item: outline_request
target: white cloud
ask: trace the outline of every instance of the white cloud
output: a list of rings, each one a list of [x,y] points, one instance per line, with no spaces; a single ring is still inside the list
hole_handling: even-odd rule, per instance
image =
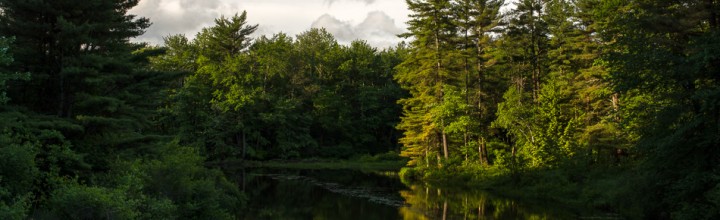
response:
[[[162,43],[162,37],[174,34],[184,34],[190,38],[201,28],[210,24],[220,15],[218,11],[222,4],[219,0],[205,0],[201,1],[189,0],[142,0],[137,6],[130,11],[131,14],[136,14],[150,19],[152,25],[147,29],[145,34],[135,40],[147,42],[154,44],[158,44]]]
[[[372,4],[376,1],[374,0],[325,0],[325,2],[329,5],[331,5],[336,2],[349,1],[362,2],[366,4]]]
[[[367,40],[377,46],[390,46],[387,44],[393,44],[400,40],[396,35],[403,33],[404,30],[396,26],[395,21],[385,13],[380,11],[375,11],[370,13],[369,13],[365,20],[356,27],[356,30],[359,34],[359,38]]]
[[[392,46],[401,40],[396,36],[404,31],[396,25],[394,20],[385,13],[380,11],[374,11],[369,13],[368,13],[363,22],[357,25],[353,25],[347,21],[342,21],[330,15],[326,14],[320,17],[312,24],[311,28],[324,28],[329,32],[335,36],[340,43],[347,43],[358,39],[365,40],[371,45],[378,47],[383,47]]]
[[[192,39],[202,28],[213,25],[214,20],[222,15],[229,16],[246,10],[248,14],[247,22],[251,25],[259,24],[259,28],[252,36],[270,35],[281,32],[291,35],[299,34],[313,27],[324,27],[336,36],[340,42],[347,43],[356,39],[365,39],[372,45],[382,47],[395,44],[398,40],[394,35],[405,29],[405,23],[408,13],[404,0],[305,0],[301,1],[293,0],[140,0],[139,4],[129,12],[138,16],[149,18],[152,23],[144,35],[138,37],[133,41],[155,44],[162,44],[162,38],[169,35],[182,34]]]
[[[334,17],[328,14],[323,14],[325,15],[320,16],[317,20],[312,23],[311,28],[325,28],[329,32],[333,34],[338,41],[347,42],[351,41],[357,38],[355,33],[349,22],[341,21]]]

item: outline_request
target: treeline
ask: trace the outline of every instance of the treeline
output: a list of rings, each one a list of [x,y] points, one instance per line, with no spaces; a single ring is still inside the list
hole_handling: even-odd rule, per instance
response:
[[[408,50],[402,46],[379,51],[362,41],[356,41],[347,46],[339,45],[332,35],[322,29],[311,29],[294,38],[282,33],[269,37],[263,36],[253,40],[250,36],[258,25],[246,25],[246,12],[239,15],[218,18],[214,26],[204,29],[191,41],[181,34],[165,38],[167,53],[152,59],[154,68],[161,70],[185,72],[187,76],[180,86],[171,91],[163,109],[162,126],[168,133],[178,134],[180,143],[201,148],[211,160],[242,159],[264,160],[269,159],[292,159],[316,157],[346,158],[360,154],[376,154],[400,150],[397,141],[400,132],[395,129],[401,109],[395,102],[406,94],[393,79],[394,67],[402,61]]]
[[[400,100],[405,109],[399,127],[404,133],[402,155],[410,157],[412,166],[427,178],[484,178],[490,176],[513,176],[514,182],[534,186],[545,194],[558,192],[567,193],[566,188],[581,188],[564,196],[580,198],[597,207],[622,209],[638,218],[661,219],[669,218],[710,219],[718,217],[718,164],[720,157],[718,131],[720,118],[718,85],[720,4],[716,1],[687,0],[667,1],[642,0],[626,1],[586,0],[518,0],[507,12],[501,12],[502,0],[407,0],[412,17],[409,22],[410,52],[398,68],[396,79],[412,96]],[[551,176],[538,177],[540,172]]]
[[[359,40],[347,46],[338,44],[332,35],[323,30],[313,29],[293,38],[285,34],[255,38],[249,37],[258,26],[246,24],[246,13],[218,18],[213,26],[204,29],[191,41],[180,35],[166,37],[164,47],[129,42],[151,24],[149,20],[126,14],[138,1],[91,0],[82,4],[67,0],[51,1],[0,1],[0,163],[0,219],[237,219],[246,207],[246,194],[220,171],[206,166],[210,162],[326,157],[341,158],[399,151],[399,132],[395,129],[401,109],[396,100],[407,95],[393,79],[395,66],[402,62],[408,51],[403,45],[380,51]]]

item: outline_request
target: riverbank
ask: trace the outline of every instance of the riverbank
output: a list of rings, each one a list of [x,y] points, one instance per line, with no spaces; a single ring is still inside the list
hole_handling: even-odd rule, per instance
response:
[[[538,203],[548,203],[564,207],[574,213],[582,213],[582,217],[587,217],[609,219],[632,219],[641,218],[642,204],[632,199],[641,197],[637,193],[632,192],[628,182],[634,179],[632,170],[625,166],[589,167],[576,167],[570,166],[551,169],[517,171],[513,173],[508,170],[490,166],[447,166],[443,168],[429,167],[406,167],[407,162],[401,158],[381,154],[372,156],[367,155],[344,159],[313,158],[297,160],[241,161],[227,161],[216,165],[230,167],[263,168],[307,170],[339,170],[380,171],[399,171],[398,175],[403,183],[408,186],[420,184],[439,189],[472,190],[480,190],[490,192],[502,197],[525,201],[534,201]]]
[[[592,210],[594,215],[610,219],[632,219],[641,218],[642,205],[634,199],[640,197],[637,192],[632,191],[629,181],[634,179],[632,170],[625,167],[607,167],[591,169],[564,169],[560,168],[539,170],[529,170],[513,173],[507,170],[500,170],[494,167],[464,166],[446,169],[440,168],[403,168],[399,173],[400,178],[407,184],[422,182],[434,187],[455,188],[462,188],[487,191],[508,198],[558,204],[580,210]]]

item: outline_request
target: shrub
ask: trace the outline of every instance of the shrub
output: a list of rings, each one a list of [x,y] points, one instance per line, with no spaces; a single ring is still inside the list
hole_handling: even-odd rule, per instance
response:
[[[179,218],[194,218],[201,217],[209,219],[233,219],[233,210],[240,210],[244,202],[244,197],[234,184],[230,183],[224,176],[222,172],[203,167],[204,160],[194,148],[176,146],[175,144],[169,144],[167,154],[156,160],[149,161],[144,165],[143,170],[146,174],[143,181],[146,187],[142,190],[147,195],[158,199],[153,202],[150,208],[168,211],[173,209],[166,200],[171,200],[177,207]]]
[[[98,187],[93,187],[85,186],[74,183],[70,183],[53,192],[49,202],[50,209],[58,217],[64,219],[135,219],[139,217],[139,213],[136,208],[138,204],[137,200],[128,199],[122,191]]]

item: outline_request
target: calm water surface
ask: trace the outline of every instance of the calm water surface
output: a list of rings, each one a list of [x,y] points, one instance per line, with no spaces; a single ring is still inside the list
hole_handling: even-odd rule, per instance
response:
[[[443,189],[429,187],[422,184],[403,184],[393,172],[365,172],[346,170],[287,170],[253,169],[236,171],[234,176],[249,198],[244,219],[316,219],[320,220],[351,219],[469,219],[613,219],[613,216],[580,213],[576,210],[545,203],[521,201],[494,196],[484,191]]]

